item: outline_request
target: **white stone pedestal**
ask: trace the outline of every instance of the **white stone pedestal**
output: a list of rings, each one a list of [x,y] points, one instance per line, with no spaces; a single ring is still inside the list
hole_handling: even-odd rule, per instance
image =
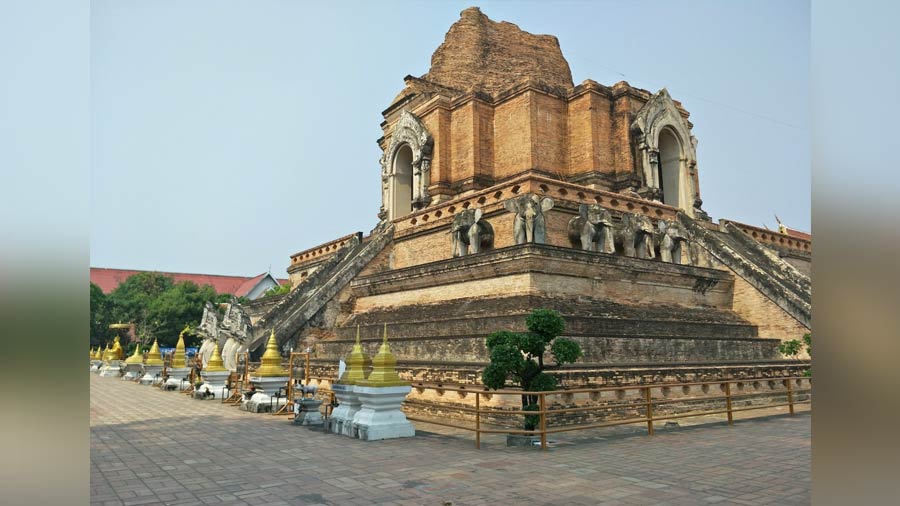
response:
[[[353,385],[336,383],[332,385],[332,390],[339,404],[333,411],[327,422],[327,430],[334,433],[353,437],[352,426],[353,418],[359,410],[361,406]]]
[[[140,385],[157,385],[163,379],[158,376],[161,372],[164,366],[158,365],[143,365],[144,375],[140,379]]]
[[[120,369],[121,365],[121,360],[111,360],[100,368],[100,377],[118,377],[121,373]]]
[[[243,400],[241,404],[241,409],[247,411],[258,413],[263,412],[277,411],[282,406],[287,403],[287,396],[276,399],[271,398],[283,387],[286,387],[289,377],[285,376],[281,377],[254,377],[250,376],[249,380],[255,387],[256,391],[250,399]]]
[[[103,363],[101,360],[91,360],[90,365],[91,363],[90,371],[94,373],[99,373]]]
[[[227,396],[227,392],[226,385],[230,372],[226,371],[215,371],[209,372],[205,371],[201,371],[201,378],[205,381],[194,393],[194,398],[199,399],[216,399],[220,400]]]
[[[127,380],[135,381],[142,376],[143,368],[143,364],[137,363],[130,364],[125,364],[125,373],[122,379]]]
[[[361,404],[359,411],[354,416],[352,425],[359,438],[368,441],[407,437],[413,437],[415,433],[415,428],[406,418],[400,408],[403,401],[411,390],[411,386],[370,387],[355,385],[354,389]]]
[[[170,390],[181,391],[189,384],[187,378],[190,373],[190,368],[184,367],[186,368],[171,368],[167,370],[168,377],[165,382],[164,390]]]

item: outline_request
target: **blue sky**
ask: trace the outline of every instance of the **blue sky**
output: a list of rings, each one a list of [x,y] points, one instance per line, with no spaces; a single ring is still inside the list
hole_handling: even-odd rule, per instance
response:
[[[403,87],[403,76],[427,73],[431,55],[463,8],[477,4],[491,19],[511,21],[529,32],[557,35],[576,84],[588,78],[609,85],[623,79],[654,92],[663,86],[690,111],[698,146],[698,166],[704,207],[712,216],[774,227],[776,213],[787,225],[810,230],[809,59],[809,3],[802,1],[456,2],[190,2],[93,1],[91,15],[91,266],[248,275],[270,270],[283,277],[290,254],[347,233],[372,229],[380,203],[379,159],[380,113]]]

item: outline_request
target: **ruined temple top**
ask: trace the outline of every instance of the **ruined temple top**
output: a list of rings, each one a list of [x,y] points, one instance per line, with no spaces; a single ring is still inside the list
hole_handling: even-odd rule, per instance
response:
[[[475,6],[462,10],[460,19],[450,27],[443,42],[432,55],[431,68],[421,79],[441,86],[465,92],[481,92],[494,96],[526,80],[565,92],[573,87],[570,68],[561,51],[558,39],[551,35],[536,35],[523,31],[516,24],[492,21]]]

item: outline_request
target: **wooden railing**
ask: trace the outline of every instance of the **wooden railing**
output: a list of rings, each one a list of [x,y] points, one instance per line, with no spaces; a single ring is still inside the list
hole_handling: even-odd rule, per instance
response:
[[[635,424],[646,424],[648,436],[654,434],[654,422],[711,415],[726,415],[729,426],[734,424],[734,413],[788,406],[790,415],[795,414],[795,405],[811,404],[811,388],[797,388],[794,383],[812,378],[792,376],[775,378],[748,378],[680,383],[667,383],[594,388],[583,388],[538,392],[530,392],[518,390],[485,390],[479,386],[474,387],[413,384],[414,389],[421,393],[431,390],[443,395],[447,391],[466,395],[475,394],[474,407],[459,404],[437,403],[427,403],[411,399],[406,400],[407,407],[420,406],[440,407],[442,412],[459,414],[460,422],[431,419],[407,412],[408,420],[474,432],[476,448],[481,448],[481,434],[509,434],[539,436],[541,449],[547,449],[547,435],[566,432]],[[629,391],[637,391],[639,401],[617,402],[585,406],[554,408],[547,405],[547,397],[581,394],[601,396],[603,392],[614,392],[620,400],[624,399]],[[484,408],[483,399],[492,399],[496,396],[530,396],[537,399],[538,410]],[[488,428],[483,422],[486,417],[493,419],[509,416],[538,416],[537,428],[530,430],[504,427]],[[668,398],[653,397],[653,390],[718,386],[724,394]],[[724,408],[671,414],[659,412],[658,408],[667,404],[724,401]],[[548,428],[548,418],[555,415],[591,412],[601,421],[578,424],[563,424]],[[766,392],[732,393],[732,385],[738,383],[779,381],[786,388]],[[787,397],[787,402],[735,407],[732,401],[774,395]],[[604,421],[604,412],[618,409],[630,409],[639,411],[642,416]],[[474,417],[473,423],[467,425],[464,419]],[[806,396],[807,400],[797,400],[798,393]]]

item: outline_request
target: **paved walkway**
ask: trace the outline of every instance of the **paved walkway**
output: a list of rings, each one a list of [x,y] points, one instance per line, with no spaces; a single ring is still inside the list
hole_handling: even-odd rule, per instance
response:
[[[367,443],[291,425],[286,417],[246,413],[217,401],[196,401],[184,395],[91,374],[91,477],[92,505],[166,504],[171,505],[234,504],[267,505],[529,505],[663,505],[754,504],[793,505],[810,503],[810,415],[802,414],[740,421],[730,428],[723,424],[660,431],[654,436],[615,434],[595,442],[562,446],[545,451],[494,445],[477,451],[470,440],[424,432],[437,428],[419,425],[420,435],[411,439]]]

